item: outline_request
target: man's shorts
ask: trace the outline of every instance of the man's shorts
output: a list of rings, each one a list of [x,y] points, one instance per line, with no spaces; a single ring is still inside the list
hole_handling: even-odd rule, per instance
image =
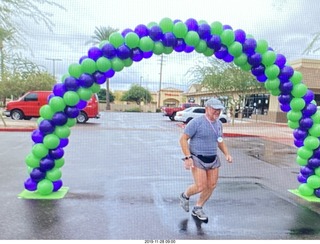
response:
[[[218,154],[216,157],[214,161],[209,163],[206,163],[199,159],[197,156],[193,155],[192,156],[193,162],[195,167],[206,170],[214,169],[215,168],[219,168],[221,165],[220,158],[219,160]]]

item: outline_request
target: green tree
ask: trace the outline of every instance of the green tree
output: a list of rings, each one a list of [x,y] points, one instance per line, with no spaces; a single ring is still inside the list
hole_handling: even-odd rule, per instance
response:
[[[146,89],[136,84],[133,84],[129,90],[123,94],[123,95],[121,99],[123,101],[133,101],[140,105],[143,100],[146,103],[150,103],[152,99],[152,97],[149,91]]]
[[[105,101],[106,99],[106,94],[107,92],[105,88],[101,88],[97,95],[98,95],[99,100],[101,101]],[[114,94],[110,91],[109,92],[110,103],[114,102],[115,98]]]
[[[98,44],[103,41],[108,40],[111,34],[120,30],[109,26],[108,27],[100,26],[101,27],[96,27],[94,31],[94,35],[92,35],[90,40],[85,43],[88,44],[92,44],[94,45]],[[110,101],[110,80],[111,79],[107,78],[106,83],[106,110],[110,110]]]

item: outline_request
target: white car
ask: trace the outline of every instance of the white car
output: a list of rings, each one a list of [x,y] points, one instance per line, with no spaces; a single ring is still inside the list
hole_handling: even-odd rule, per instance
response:
[[[190,107],[182,111],[177,112],[176,116],[174,117],[175,121],[179,121],[182,122],[187,123],[193,119],[194,118],[204,115],[205,111],[205,107]],[[226,123],[230,122],[230,118],[225,114],[221,113],[219,119],[222,123]]]

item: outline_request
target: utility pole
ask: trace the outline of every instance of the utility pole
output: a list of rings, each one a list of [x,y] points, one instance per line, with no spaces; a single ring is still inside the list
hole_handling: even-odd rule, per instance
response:
[[[159,75],[160,73],[159,87],[158,102],[158,108],[160,108],[161,96],[161,92],[162,78],[162,74],[163,58],[163,54],[161,55],[160,64],[160,71]]]
[[[53,75],[56,80],[55,71],[55,62],[58,61],[62,61],[62,59],[52,58],[46,58],[46,60],[51,60],[52,62],[53,67],[52,68]]]

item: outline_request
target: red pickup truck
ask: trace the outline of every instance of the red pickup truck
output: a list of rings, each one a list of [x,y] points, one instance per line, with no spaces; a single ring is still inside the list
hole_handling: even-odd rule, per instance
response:
[[[199,104],[193,103],[184,103],[182,104],[178,107],[163,107],[162,110],[163,116],[168,116],[171,121],[172,121],[176,120],[174,118],[177,112],[180,111],[181,111],[187,108],[196,106],[200,106]]]

